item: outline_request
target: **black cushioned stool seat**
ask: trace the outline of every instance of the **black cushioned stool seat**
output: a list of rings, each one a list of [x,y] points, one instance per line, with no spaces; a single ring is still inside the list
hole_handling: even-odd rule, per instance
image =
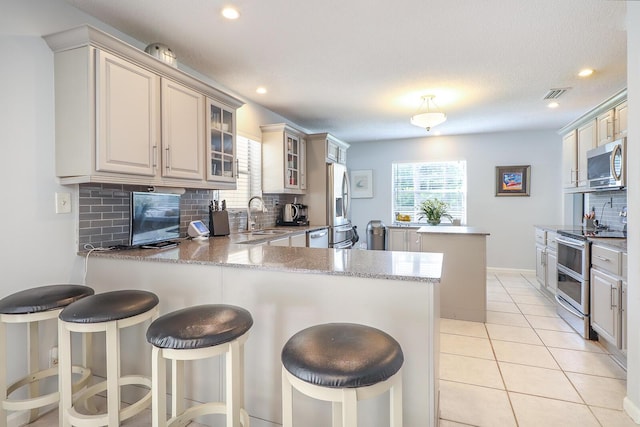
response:
[[[0,364],[0,427],[7,426],[7,411],[29,411],[29,424],[41,415],[39,409],[57,402],[60,398],[57,390],[46,395],[40,395],[38,382],[47,377],[59,375],[57,366],[49,368],[41,368],[37,357],[30,356],[39,354],[39,322],[49,320],[56,320],[62,309],[73,302],[94,294],[94,290],[88,286],[69,284],[57,284],[31,288],[17,292],[5,297],[0,300],[0,343],[4,358]],[[28,345],[27,357],[29,370],[26,376],[10,385],[6,384],[6,326],[10,323],[27,325]],[[91,371],[84,366],[76,366],[72,368],[75,373],[80,375],[80,379],[73,385],[78,389],[87,384]],[[13,392],[28,385],[29,399],[13,400],[7,399]]]
[[[120,329],[133,326],[157,318],[159,299],[154,293],[142,290],[119,290],[92,295],[69,305],[59,314],[59,357],[61,393],[60,402],[60,427],[81,426],[104,426],[117,427],[125,420],[139,413],[151,404],[151,379],[141,374],[120,375]],[[74,400],[71,388],[71,336],[72,332],[84,333],[105,332],[106,346],[106,380],[93,385],[82,392]],[[93,415],[83,415],[75,409],[80,406],[86,406],[89,398],[106,390],[107,400],[107,412]],[[128,407],[121,409],[121,386],[136,385],[150,389],[146,395]]]
[[[244,362],[243,347],[253,323],[252,316],[246,309],[230,305],[216,304],[210,304],[190,307],[169,313],[158,318],[147,329],[147,341],[152,344],[153,400],[152,423],[153,427],[184,425],[194,418],[209,414],[226,414],[226,427],[249,426],[249,418],[244,408],[243,385],[244,381],[243,366]],[[184,400],[184,362],[209,358],[223,354],[226,356],[226,401],[205,403],[185,409]],[[165,365],[167,359],[172,361],[172,409],[171,418],[167,421],[166,406],[166,370]]]
[[[355,403],[363,398],[367,398],[391,390],[391,426],[402,426],[401,376],[404,357],[400,344],[388,334],[378,329],[364,325],[348,323],[330,323],[310,327],[299,332],[292,336],[283,347],[281,356],[283,369],[283,426],[292,426],[292,386],[307,395],[319,399],[334,402],[334,423],[341,419],[343,427],[357,427],[357,410]],[[352,396],[344,401],[343,394],[352,392]]]

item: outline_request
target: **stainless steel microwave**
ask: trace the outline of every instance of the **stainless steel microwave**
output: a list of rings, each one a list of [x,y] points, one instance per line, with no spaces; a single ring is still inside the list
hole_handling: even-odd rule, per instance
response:
[[[587,175],[590,189],[611,189],[622,188],[626,186],[626,137],[587,151]]]

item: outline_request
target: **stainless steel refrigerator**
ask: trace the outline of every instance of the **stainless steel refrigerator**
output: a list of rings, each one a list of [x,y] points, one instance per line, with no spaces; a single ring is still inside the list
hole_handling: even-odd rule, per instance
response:
[[[327,225],[330,227],[329,246],[335,248],[348,248],[352,247],[353,229],[350,218],[351,192],[348,171],[345,165],[334,163],[330,163],[326,165],[326,212]]]

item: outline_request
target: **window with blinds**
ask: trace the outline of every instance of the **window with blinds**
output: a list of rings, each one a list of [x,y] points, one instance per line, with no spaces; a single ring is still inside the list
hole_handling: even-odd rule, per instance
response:
[[[421,215],[420,204],[427,199],[436,198],[449,204],[449,213],[456,219],[460,219],[462,223],[466,223],[467,186],[466,161],[451,161],[449,162],[397,163],[392,164],[393,181],[392,186],[393,199],[392,206],[392,215],[394,219],[397,213],[411,216],[411,222],[426,222],[426,218],[418,219]]]
[[[227,209],[246,209],[250,198],[257,195],[261,197],[261,143],[240,136],[236,136],[236,143],[237,179],[237,190],[219,190],[219,200],[226,200],[227,205]]]

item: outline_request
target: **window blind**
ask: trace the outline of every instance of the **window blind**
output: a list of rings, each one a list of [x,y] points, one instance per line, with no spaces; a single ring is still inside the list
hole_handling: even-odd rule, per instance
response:
[[[228,209],[246,209],[250,198],[257,195],[261,196],[261,143],[249,139],[244,137],[236,136],[236,143],[237,181],[237,190],[219,190],[219,200],[226,200]]]
[[[421,215],[420,204],[424,201],[431,198],[437,198],[449,204],[449,212],[453,218],[460,219],[462,223],[466,223],[467,182],[466,169],[466,161],[446,161],[444,162],[405,163],[393,163],[392,168],[392,190],[393,194],[392,201],[392,217],[395,218],[396,213],[411,216],[411,222],[426,222],[426,218],[419,219]]]

